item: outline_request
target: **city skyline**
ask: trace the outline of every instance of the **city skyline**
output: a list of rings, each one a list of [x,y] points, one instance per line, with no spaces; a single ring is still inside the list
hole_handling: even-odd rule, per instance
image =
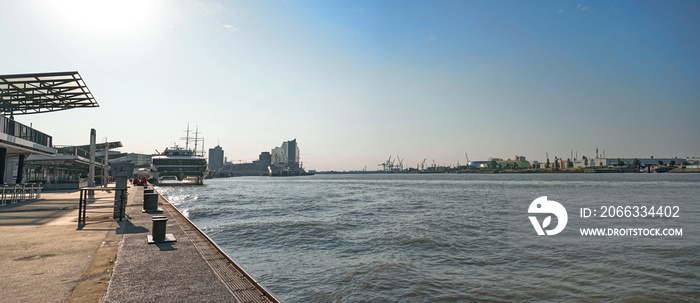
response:
[[[213,1],[127,1],[95,3],[91,1],[4,1],[0,17],[0,27],[9,29],[3,39],[1,75],[78,70],[101,107],[14,117],[17,121],[54,136],[54,145],[87,144],[90,128],[96,128],[98,138],[124,142],[123,152],[153,153],[179,142],[188,124],[199,127],[206,150],[220,144],[229,161],[248,160],[286,140],[297,139],[304,167],[315,170],[373,170],[389,156],[400,156],[410,167],[426,158],[440,164],[466,163],[465,152],[473,160],[524,155],[529,159],[545,161],[545,155],[569,158],[571,149],[580,156],[593,157],[595,148],[605,149],[607,157],[700,157],[700,119],[696,118],[700,108],[700,38],[696,33],[700,4],[692,1],[657,2],[637,1],[476,2],[286,1],[279,2]]]

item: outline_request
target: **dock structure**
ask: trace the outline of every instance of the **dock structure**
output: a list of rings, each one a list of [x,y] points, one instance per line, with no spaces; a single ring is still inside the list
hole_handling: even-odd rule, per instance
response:
[[[159,195],[159,207],[164,212],[156,214],[143,212],[143,187],[130,186],[124,221],[113,220],[114,193],[96,192],[95,201],[88,203],[86,221],[77,228],[79,191],[67,191],[43,192],[41,198],[0,206],[0,268],[4,268],[0,296],[3,302],[26,302],[30,301],[53,302],[145,302],[166,301],[199,302],[279,302],[277,298],[256,281],[183,215]],[[147,239],[153,228],[152,222],[155,215],[167,217],[167,232],[176,238],[176,242],[148,244]]]

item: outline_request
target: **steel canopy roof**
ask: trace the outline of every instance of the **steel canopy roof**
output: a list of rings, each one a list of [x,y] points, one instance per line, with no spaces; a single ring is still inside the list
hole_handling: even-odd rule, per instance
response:
[[[0,75],[0,112],[6,115],[21,115],[64,110],[73,108],[94,107],[99,106],[77,71],[70,72],[42,73],[30,74]]]

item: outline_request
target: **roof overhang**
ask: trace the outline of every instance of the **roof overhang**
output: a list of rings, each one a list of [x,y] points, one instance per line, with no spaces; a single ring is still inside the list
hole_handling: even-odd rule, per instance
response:
[[[24,154],[25,155],[33,154],[46,155],[54,155],[58,152],[56,149],[19,138],[0,132],[0,148],[6,148],[6,153],[8,156]]]
[[[70,72],[43,73],[29,74],[0,75],[0,112],[9,115],[18,115],[57,111],[75,108],[86,108],[99,106],[77,71]]]
[[[25,160],[25,164],[29,166],[63,167],[64,168],[81,169],[88,170],[90,164],[89,160],[79,156],[71,155],[44,156],[42,155],[32,155]],[[105,168],[104,164],[99,162],[95,162],[95,167],[101,169]]]
[[[88,151],[90,149],[90,145],[88,144],[89,145],[63,146],[53,146],[59,150],[64,149],[76,149]],[[121,141],[115,141],[111,142],[107,143],[109,150],[123,147],[123,145]],[[105,150],[105,142],[96,142],[95,146],[95,150],[96,152],[100,152]]]

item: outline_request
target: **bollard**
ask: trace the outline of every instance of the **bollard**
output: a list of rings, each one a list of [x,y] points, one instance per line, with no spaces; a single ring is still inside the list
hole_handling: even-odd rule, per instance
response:
[[[143,212],[161,212],[163,211],[158,209],[158,201],[159,195],[156,193],[145,193],[144,196],[144,204],[142,213]]]
[[[144,189],[144,194],[149,193],[153,193],[156,191],[153,189]]]
[[[153,217],[152,218],[152,232],[153,240],[157,242],[159,242],[165,239],[167,221],[168,221],[167,217],[163,216],[155,216]]]
[[[157,243],[172,242],[176,242],[175,237],[171,234],[166,234],[167,223],[168,219],[166,216],[152,216],[152,235],[147,235],[147,240],[149,244]]]

